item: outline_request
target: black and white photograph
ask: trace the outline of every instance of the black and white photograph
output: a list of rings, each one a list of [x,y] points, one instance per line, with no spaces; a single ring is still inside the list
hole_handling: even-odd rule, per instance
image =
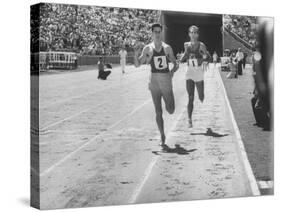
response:
[[[207,13],[191,11],[158,10],[120,7],[50,3],[38,3],[30,6],[30,122],[30,176],[31,206],[40,209],[57,209],[167,202],[265,196],[274,195],[274,17]]]

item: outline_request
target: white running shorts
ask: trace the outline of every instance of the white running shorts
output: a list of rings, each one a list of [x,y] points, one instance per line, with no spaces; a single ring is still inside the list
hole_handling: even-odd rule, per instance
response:
[[[187,66],[186,76],[186,80],[190,79],[196,82],[204,80],[204,72],[202,66],[195,67]]]

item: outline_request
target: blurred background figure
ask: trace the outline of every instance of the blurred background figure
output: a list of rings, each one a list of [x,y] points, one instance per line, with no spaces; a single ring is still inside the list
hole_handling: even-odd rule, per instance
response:
[[[127,52],[125,48],[125,46],[124,44],[119,52],[120,59],[120,63],[123,75],[125,72],[126,62]]]
[[[111,73],[112,66],[109,64],[104,64],[104,59],[103,57],[99,57],[98,66],[98,76],[97,78],[99,79],[106,80],[107,78]]]
[[[274,38],[273,33],[273,20],[270,18],[259,18],[258,41],[257,48],[253,55],[253,72],[255,84],[254,95],[252,99],[252,106],[256,121],[256,125],[262,127],[266,130],[272,129],[273,117],[273,90],[274,86],[273,75],[273,65],[274,61],[273,42]]]
[[[232,53],[230,57],[229,69],[230,71],[227,76],[228,79],[238,78],[238,67],[237,69],[238,63],[235,53]]]
[[[245,52],[246,53],[242,53],[244,54],[243,61],[243,69],[245,69],[247,60],[247,53]]]
[[[238,63],[238,75],[242,75],[243,69],[242,68],[244,55],[242,51],[241,52],[241,48],[238,48],[238,50],[236,54],[236,56]]]
[[[218,60],[218,56],[215,50],[212,56],[214,65],[216,68],[216,64]]]
[[[230,57],[230,51],[229,49],[225,49],[223,53],[223,55],[220,59],[221,65],[220,64],[221,71],[229,71]]]

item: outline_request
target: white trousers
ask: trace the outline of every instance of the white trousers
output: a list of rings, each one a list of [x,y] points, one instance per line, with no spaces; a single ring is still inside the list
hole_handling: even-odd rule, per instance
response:
[[[126,60],[121,59],[120,62],[122,70],[123,71],[125,71],[126,61]]]

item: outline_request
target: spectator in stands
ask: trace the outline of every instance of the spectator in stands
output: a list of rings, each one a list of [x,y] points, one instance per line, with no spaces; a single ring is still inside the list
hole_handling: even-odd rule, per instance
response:
[[[42,7],[40,14],[41,25],[40,30],[40,41],[41,49],[45,52],[47,47],[52,50],[65,51],[71,51],[80,52],[85,55],[118,55],[119,47],[123,44],[121,43],[124,39],[128,45],[128,50],[132,48],[135,42],[139,40],[145,43],[150,42],[149,31],[149,24],[157,21],[160,15],[159,11],[153,10],[130,9],[122,8],[112,8],[92,6],[84,6],[57,4],[51,4],[45,3]]]
[[[236,35],[241,38],[244,42],[250,46],[255,47],[257,44],[256,39],[257,41],[256,34],[256,30],[257,18],[253,16],[246,16],[228,15],[224,15],[223,20],[224,28],[228,31],[235,34]]]
[[[241,52],[241,48],[238,48],[238,50],[236,54],[236,58],[238,62],[238,75],[242,75],[242,74],[243,70],[242,72],[242,67],[244,55],[242,51]]]

